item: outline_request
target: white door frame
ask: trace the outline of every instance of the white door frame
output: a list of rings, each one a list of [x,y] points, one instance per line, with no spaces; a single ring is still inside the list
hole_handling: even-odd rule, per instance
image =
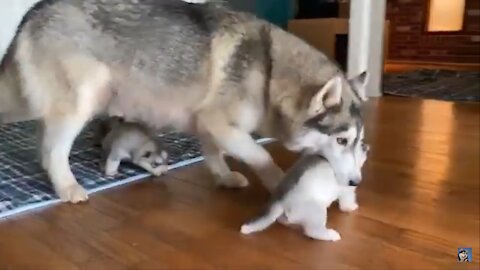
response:
[[[350,0],[349,40],[348,51],[348,76],[354,76],[365,70],[369,70],[369,77],[366,89],[366,95],[369,97],[377,97],[382,95],[382,79],[384,67],[384,34],[386,6],[386,0]]]

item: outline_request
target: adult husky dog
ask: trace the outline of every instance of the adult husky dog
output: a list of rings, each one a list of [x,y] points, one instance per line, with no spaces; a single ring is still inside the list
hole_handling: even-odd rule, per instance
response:
[[[85,124],[96,115],[104,113],[122,117],[129,121],[143,122],[155,128],[171,125],[178,129],[197,134],[201,141],[207,164],[219,185],[230,187],[243,187],[249,184],[243,175],[230,170],[222,157],[225,152],[253,167],[267,188],[272,189],[283,174],[263,147],[256,144],[249,134],[253,131],[279,139],[290,149],[296,151],[320,151],[330,135],[361,122],[358,111],[362,100],[359,93],[366,77],[364,73],[348,80],[326,56],[292,35],[251,15],[234,12],[216,3],[192,4],[177,0],[44,0],[35,5],[25,16],[0,68],[0,113],[11,113],[27,106],[32,114],[43,121],[42,165],[46,169],[59,197],[63,200],[76,203],[87,199],[87,193],[77,182],[70,169],[68,159],[72,143]]]

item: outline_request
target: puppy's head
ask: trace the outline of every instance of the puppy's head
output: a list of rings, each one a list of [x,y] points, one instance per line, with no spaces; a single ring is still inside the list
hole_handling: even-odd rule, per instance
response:
[[[364,140],[364,134],[363,127],[359,126],[351,126],[347,129],[329,136],[328,141],[324,146],[321,152],[328,160],[335,172],[336,177],[339,184],[344,185],[357,186],[362,180],[362,168],[367,158],[367,155],[370,147]]]
[[[141,161],[151,164],[153,168],[164,165],[168,165],[168,153],[164,150],[160,149],[153,144],[154,143],[149,143],[151,144],[147,144],[142,150],[141,157]]]

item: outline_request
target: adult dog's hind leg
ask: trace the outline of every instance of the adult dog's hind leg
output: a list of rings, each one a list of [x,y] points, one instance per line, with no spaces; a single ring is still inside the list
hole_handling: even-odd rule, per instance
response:
[[[86,191],[77,182],[70,168],[69,161],[69,156],[74,140],[83,127],[87,120],[76,117],[61,117],[53,119],[44,119],[44,131],[42,149],[42,164],[46,169],[54,186],[56,192],[62,201],[67,201],[75,203],[87,200],[88,196]]]
[[[69,155],[74,140],[85,124],[96,112],[100,112],[106,105],[110,96],[108,85],[112,81],[109,67],[92,56],[87,48],[76,46],[77,42],[72,39],[65,37],[58,42],[62,45],[51,44],[50,40],[44,36],[51,36],[48,31],[38,30],[38,38],[34,38],[31,33],[32,29],[25,29],[19,35],[16,46],[15,54],[19,75],[23,82],[23,92],[33,113],[44,120],[44,130],[42,146],[42,164],[46,169],[58,195],[63,201],[78,202],[87,200],[87,193],[77,182],[69,166]]]
[[[77,182],[69,166],[69,156],[74,140],[88,121],[93,117],[96,112],[100,110],[103,102],[102,98],[110,80],[110,70],[104,65],[88,57],[79,56],[63,57],[63,70],[69,83],[64,85],[65,88],[49,89],[52,94],[52,98],[60,99],[63,102],[59,104],[52,102],[44,117],[44,127],[42,157],[45,160],[41,162],[48,172],[51,180],[58,195],[62,201],[77,203],[88,199],[87,193]]]

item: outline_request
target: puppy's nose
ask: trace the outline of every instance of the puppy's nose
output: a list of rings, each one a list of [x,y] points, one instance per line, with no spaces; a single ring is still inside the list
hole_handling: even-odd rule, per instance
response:
[[[357,181],[350,180],[349,182],[349,186],[358,186],[359,182]]]
[[[157,167],[163,165],[163,162],[160,162],[157,161],[153,162],[152,166],[153,164],[153,167]]]

